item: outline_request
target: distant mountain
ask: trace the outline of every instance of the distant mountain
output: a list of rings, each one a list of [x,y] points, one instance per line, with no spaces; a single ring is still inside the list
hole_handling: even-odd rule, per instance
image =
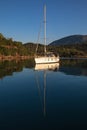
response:
[[[68,45],[73,44],[78,44],[87,43],[87,35],[73,35],[69,36],[62,38],[58,40],[56,40],[49,44],[50,45],[66,45],[70,44]]]

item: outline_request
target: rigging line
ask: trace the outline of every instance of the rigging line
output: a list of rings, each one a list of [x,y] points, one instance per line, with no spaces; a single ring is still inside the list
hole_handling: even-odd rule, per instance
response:
[[[40,38],[41,28],[42,24],[41,22],[39,31],[38,35],[37,44],[35,54],[36,54],[38,49],[38,45]]]

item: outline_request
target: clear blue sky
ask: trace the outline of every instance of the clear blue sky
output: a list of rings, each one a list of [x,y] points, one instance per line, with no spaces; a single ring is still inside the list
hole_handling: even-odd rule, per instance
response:
[[[36,42],[37,40],[39,30],[40,26],[40,23],[43,22],[43,7],[45,3],[47,7],[47,43],[48,43],[54,40],[59,39],[66,36],[76,34],[87,34],[87,0],[0,0],[0,33],[1,33],[8,38],[12,37],[14,39],[12,40],[22,41],[23,43],[28,42]]]

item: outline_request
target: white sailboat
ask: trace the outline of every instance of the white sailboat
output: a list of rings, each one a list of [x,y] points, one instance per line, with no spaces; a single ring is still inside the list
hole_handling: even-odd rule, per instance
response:
[[[41,56],[35,55],[35,63],[38,64],[52,63],[56,63],[59,62],[59,55],[56,56],[53,52],[47,52],[46,47],[46,4],[44,7],[44,45],[45,43],[44,48],[44,56]]]

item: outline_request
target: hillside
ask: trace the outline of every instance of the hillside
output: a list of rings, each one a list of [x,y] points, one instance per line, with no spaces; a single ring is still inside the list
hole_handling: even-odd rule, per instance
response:
[[[62,38],[58,40],[56,40],[49,44],[50,45],[66,45],[70,44],[68,45],[73,44],[78,44],[87,43],[87,35],[73,35],[69,36]]]
[[[28,50],[27,49],[22,43],[23,42],[17,41],[13,41],[13,39],[11,38],[5,38],[0,32],[0,59],[2,59],[8,57],[10,58],[17,57],[15,58],[19,57],[28,56],[29,54]]]
[[[53,42],[48,45],[50,46],[48,46],[50,51],[53,51],[59,53],[60,56],[63,57],[87,57],[87,35],[73,35],[71,36],[65,37],[61,39],[54,41]]]
[[[1,32],[0,35],[0,59],[7,59],[22,58],[28,58],[34,56],[37,44],[31,43],[33,42],[23,44],[22,42],[18,41],[13,41],[13,39],[11,38],[6,38]],[[39,50],[40,55],[43,51],[43,45],[39,44],[38,46]]]
[[[59,45],[57,41],[55,45],[54,43],[47,46],[47,51],[52,51],[56,53],[54,54],[59,54],[61,58],[62,57],[87,57],[87,36],[85,35],[86,36],[80,35],[75,35],[71,36],[64,38],[58,41],[62,41],[61,42]],[[7,59],[5,60],[10,59],[10,60],[13,59],[20,58],[24,59],[29,58],[35,55],[35,51],[36,51],[37,44],[35,44],[31,42],[32,43],[27,43],[23,44],[22,42],[18,41],[13,41],[13,39],[11,38],[5,38],[0,32],[0,59]],[[42,44],[38,44],[38,52],[37,50],[38,55],[43,55],[44,53],[44,46]]]

